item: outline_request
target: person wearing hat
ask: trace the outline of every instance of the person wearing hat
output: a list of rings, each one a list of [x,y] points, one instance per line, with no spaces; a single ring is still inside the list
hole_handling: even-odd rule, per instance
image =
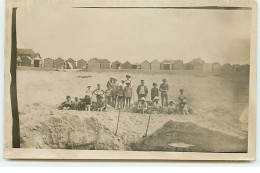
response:
[[[112,101],[111,105],[115,108],[117,100],[118,85],[116,81],[118,80],[115,78],[113,78],[113,81],[111,85],[111,93]]]
[[[93,93],[91,90],[91,85],[88,85],[87,88],[86,94],[90,94],[89,95],[92,99]]]
[[[130,106],[132,95],[132,87],[130,85],[130,81],[126,81],[126,85],[124,89],[125,104],[126,109],[127,107],[131,107]]]
[[[154,111],[160,113],[162,111],[162,107],[159,101],[159,97],[157,96],[155,96],[153,100],[152,107],[152,111]]]
[[[162,107],[164,104],[164,100],[166,104],[167,107],[168,105],[168,95],[169,87],[167,83],[167,80],[165,79],[163,79],[163,83],[160,85],[159,90],[160,92],[161,90]]]
[[[176,105],[174,101],[172,100],[170,100],[169,103],[168,110],[168,114],[172,115],[175,114],[176,110]]]
[[[85,110],[89,112],[91,109],[92,104],[92,100],[91,95],[87,93],[85,96],[84,101],[85,106]]]
[[[65,101],[61,103],[60,107],[59,108],[59,109],[68,110],[72,109],[72,104],[71,97],[69,96],[67,96]]]
[[[148,90],[146,86],[144,84],[144,80],[141,80],[141,84],[138,86],[136,91],[138,96],[138,102],[143,96],[145,99],[148,93]]]
[[[100,84],[97,84],[97,90],[96,88],[93,92],[94,96],[95,94],[96,96],[97,101],[99,97],[104,95],[105,91],[104,93],[104,90],[101,89]]]
[[[143,98],[140,98],[140,100],[138,104],[138,109],[142,115],[143,114],[147,111],[148,108],[147,103],[145,97],[141,97]]]
[[[157,88],[157,84],[155,83],[153,83],[153,88],[151,90],[151,100],[154,100],[155,97],[159,97],[159,89]]]
[[[122,109],[124,105],[123,106],[124,98],[124,86],[121,84],[120,83],[117,93],[117,107],[118,109]]]
[[[111,87],[111,86],[113,82],[113,77],[111,76],[110,75],[109,80],[107,83],[107,87]]]
[[[125,83],[128,82],[130,82],[130,86],[133,86],[131,79],[131,76],[130,75],[126,75],[126,78]]]

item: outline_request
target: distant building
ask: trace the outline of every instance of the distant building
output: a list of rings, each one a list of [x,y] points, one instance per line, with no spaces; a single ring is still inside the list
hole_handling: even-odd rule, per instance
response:
[[[160,70],[161,68],[161,63],[157,60],[153,60],[151,63],[151,70]]]
[[[20,56],[18,54],[17,59],[17,66],[22,66],[22,60]]]
[[[53,68],[54,66],[54,60],[51,58],[48,58],[44,59],[44,61],[43,66],[47,68]]]
[[[34,53],[32,49],[19,49],[18,47],[17,52],[17,58],[21,59],[21,63],[18,64],[21,66],[34,66]]]
[[[88,69],[93,70],[101,69],[100,68],[100,64],[97,58],[93,58],[89,60],[88,63]]]
[[[213,63],[212,66],[212,71],[215,72],[220,72],[222,68],[221,64],[216,62],[217,63]]]
[[[183,61],[181,60],[163,60],[161,63],[161,70],[183,70]]]
[[[121,69],[132,69],[132,64],[128,61],[127,61],[121,65]]]
[[[89,60],[88,65],[88,69],[94,70],[101,69],[110,69],[110,61],[106,60],[108,59],[103,59],[93,58]]]
[[[249,64],[245,64],[241,66],[241,72],[245,73],[249,73],[250,71],[250,65]]]
[[[58,58],[54,60],[54,67],[57,68],[64,68],[65,62],[62,58]]]
[[[190,63],[185,63],[183,67],[184,70],[193,70],[194,69],[192,64]]]
[[[223,71],[226,72],[232,72],[232,67],[228,62],[226,65],[225,63],[222,67]]]
[[[146,60],[144,61],[140,64],[141,68],[141,69],[145,69],[148,70],[149,69],[150,71],[151,68],[150,63]]]
[[[43,61],[39,53],[35,53],[34,55],[33,64],[34,67],[43,67]]]
[[[141,65],[140,64],[136,62],[137,63],[132,64],[132,69],[141,69]]]
[[[114,69],[118,69],[121,65],[122,63],[118,61],[114,61],[113,63],[112,61],[111,68]]]
[[[86,69],[87,67],[87,61],[86,61],[82,59],[81,59],[77,61],[77,69]]]
[[[194,59],[190,62],[193,66],[193,70],[195,70],[199,71],[203,70],[203,64],[205,63],[202,59],[198,58],[196,59]]]
[[[76,61],[71,58],[70,58],[65,61],[66,65],[66,68],[73,69],[77,68],[76,67]],[[72,67],[69,65],[70,63],[72,66]]]
[[[110,69],[110,61],[107,60],[109,59],[98,59],[98,60],[100,64],[100,68],[103,69]]]
[[[203,69],[201,69],[205,72],[212,72],[213,70],[213,66],[212,65],[214,64],[210,63],[204,63],[203,65]]]
[[[240,72],[241,70],[241,66],[238,64],[233,64],[232,67],[232,71],[235,72]]]

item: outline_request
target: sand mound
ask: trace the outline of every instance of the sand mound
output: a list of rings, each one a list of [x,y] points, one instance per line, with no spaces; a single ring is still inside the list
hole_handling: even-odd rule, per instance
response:
[[[131,147],[134,150],[139,150],[146,151],[144,150],[163,151],[179,151],[202,152],[247,152],[247,139],[240,139],[237,137],[232,136],[219,132],[207,129],[199,126],[193,123],[187,122],[175,122],[171,120],[165,123],[163,127],[159,129],[147,137],[142,139],[136,143],[132,144]]]
[[[65,117],[67,116],[58,117],[50,116],[47,120],[40,122],[36,124],[31,124],[23,127],[21,131],[22,147],[25,148],[47,148],[70,149],[74,149],[97,150],[125,150],[125,146],[120,138],[116,136],[105,126],[100,123],[97,119],[92,117],[85,118],[81,118],[76,115],[75,116]]]

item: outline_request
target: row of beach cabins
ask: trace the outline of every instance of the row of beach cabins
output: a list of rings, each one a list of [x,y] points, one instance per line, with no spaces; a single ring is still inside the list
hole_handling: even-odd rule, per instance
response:
[[[187,63],[183,63],[183,60],[164,60],[160,62],[158,60],[154,60],[150,62],[146,60],[141,63],[130,63],[129,61],[123,62],[115,61],[111,62],[107,59],[103,59],[93,58],[88,61],[81,59],[76,61],[71,58],[65,60],[61,58],[55,58],[57,59],[50,58],[42,59],[39,53],[35,53],[30,49],[18,49],[17,54],[17,66],[28,66],[49,68],[53,68],[60,69],[64,68],[77,69],[87,69],[91,70],[106,69],[131,69],[154,70],[192,70],[210,72],[218,72],[222,71],[229,72],[249,72],[250,67],[248,64],[244,65],[235,64],[231,65],[232,64],[226,64],[222,65],[218,62],[214,63],[205,63],[201,58],[194,59]]]

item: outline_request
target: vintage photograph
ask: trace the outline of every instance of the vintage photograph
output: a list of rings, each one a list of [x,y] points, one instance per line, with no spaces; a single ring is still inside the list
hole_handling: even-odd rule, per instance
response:
[[[204,7],[140,8],[72,7],[62,8],[54,7],[50,8],[29,6],[25,8],[12,8],[12,51],[11,70],[12,77],[11,90],[12,117],[13,121],[12,142],[14,148],[33,149],[91,150],[120,151],[171,152],[218,153],[248,153],[249,126],[250,74],[252,19],[252,8],[246,7]]]

